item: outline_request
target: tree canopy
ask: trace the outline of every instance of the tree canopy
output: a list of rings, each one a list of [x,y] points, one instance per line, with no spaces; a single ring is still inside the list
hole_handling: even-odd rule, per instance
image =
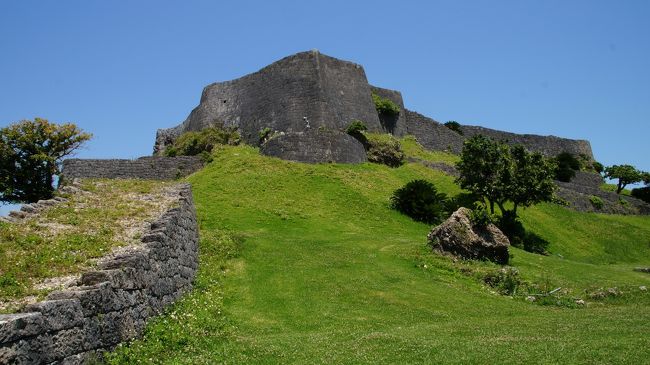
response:
[[[53,183],[53,177],[60,172],[60,163],[63,157],[68,156],[85,142],[91,138],[91,134],[85,133],[74,124],[69,123],[58,125],[37,117],[34,121],[24,120],[0,129],[0,201],[7,203],[35,202],[40,199],[51,198],[54,190]]]
[[[457,180],[461,187],[470,191],[488,202],[491,213],[494,213],[494,204],[498,205],[503,213],[509,212],[516,216],[518,206],[527,207],[544,201],[548,201],[552,199],[555,187],[553,178],[556,166],[553,162],[545,158],[539,153],[531,153],[522,146],[511,147],[504,143],[496,141],[481,135],[476,135],[466,141],[461,154],[461,161],[456,165],[461,175]],[[506,206],[507,201],[513,203],[513,208],[509,211]]]
[[[634,184],[642,181],[647,177],[646,173],[638,170],[633,166],[629,165],[613,165],[605,168],[604,172],[606,178],[618,180],[617,185],[617,189],[616,191],[618,195],[626,186],[630,184]]]

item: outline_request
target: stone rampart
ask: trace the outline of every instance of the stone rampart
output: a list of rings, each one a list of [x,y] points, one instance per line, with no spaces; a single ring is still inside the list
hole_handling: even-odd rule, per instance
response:
[[[463,147],[464,137],[434,120],[416,112],[405,110],[406,133],[414,136],[419,143],[427,149],[432,150],[448,151],[454,153],[460,153]]]
[[[378,115],[384,133],[389,133],[395,135],[393,136],[401,137],[407,134],[406,115],[406,110],[404,106],[402,95],[399,91],[382,88],[371,85],[371,91],[381,97],[390,100],[400,107],[400,114],[393,116]]]
[[[312,131],[286,134],[273,138],[265,143],[261,148],[261,153],[265,155],[293,161],[309,163],[327,163],[331,162],[340,163],[362,163],[367,161],[367,156],[364,148],[362,144],[354,138],[344,133],[336,131],[324,131],[314,130]]]
[[[198,230],[195,211],[189,184],[183,184],[179,190],[177,206],[164,213],[143,236],[140,245],[130,247],[99,261],[97,270],[83,273],[77,286],[50,293],[46,300],[30,305],[21,313],[0,315],[0,364],[46,364],[55,363],[72,364],[85,363],[99,351],[111,348],[121,342],[135,337],[141,334],[147,319],[158,313],[190,289],[198,267]]]
[[[568,152],[577,155],[584,155],[591,160],[594,159],[590,143],[585,140],[575,140],[551,136],[545,136],[529,134],[518,134],[507,132],[476,126],[463,125],[461,128],[466,138],[481,134],[496,140],[502,141],[511,144],[520,144],[532,151],[539,152],[547,156],[555,156],[563,152]]]
[[[170,180],[186,176],[202,168],[205,164],[200,157],[196,156],[162,157],[142,157],[134,160],[124,159],[68,159],[63,161],[62,175],[64,179],[69,180],[77,178],[110,178],[137,179]]]
[[[311,128],[325,127],[329,129],[345,129],[352,119],[362,120],[371,131],[381,131],[380,121],[371,98],[371,90],[364,71],[360,65],[324,55],[315,50],[296,54],[275,62],[259,71],[231,81],[214,83],[204,88],[199,104],[182,124],[174,128],[158,130],[154,153],[159,153],[181,133],[188,131],[198,131],[217,121],[227,126],[237,127],[247,143],[257,145],[259,130],[266,128],[287,133],[303,132],[307,129],[304,117],[308,119]]]

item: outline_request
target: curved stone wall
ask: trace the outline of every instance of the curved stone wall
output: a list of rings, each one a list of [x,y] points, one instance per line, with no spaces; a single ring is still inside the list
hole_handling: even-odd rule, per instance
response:
[[[292,133],[278,136],[266,142],[261,148],[261,153],[265,155],[293,161],[311,163],[326,163],[330,162],[343,163],[362,163],[367,161],[367,156],[364,148],[362,144],[354,138],[344,133],[336,131],[325,131],[313,130],[308,132]]]
[[[416,112],[405,110],[406,130],[407,134],[413,135],[421,145],[427,149],[432,150],[448,151],[457,154],[461,152],[465,138],[452,130],[434,120]]]
[[[204,88],[199,104],[182,124],[174,128],[158,130],[154,153],[158,153],[178,135],[183,132],[200,130],[217,120],[228,126],[236,126],[248,144],[258,145],[258,132],[264,128],[289,133],[306,131],[306,124],[303,118],[307,118],[312,129],[323,126],[329,129],[345,129],[352,119],[362,120],[373,131],[381,131],[381,125],[371,98],[371,92],[364,70],[360,65],[330,57],[315,51],[297,53],[278,61],[256,72],[231,81],[214,83]]]
[[[158,313],[184,293],[191,289],[198,265],[198,230],[195,211],[189,184],[183,184],[178,193],[178,206],[167,211],[155,222],[141,240],[143,244],[121,251],[105,258],[98,263],[98,270],[83,273],[77,286],[60,291],[50,293],[45,301],[30,305],[22,313],[0,315],[0,364],[85,363],[101,349],[109,349],[121,342],[140,335],[148,318]]]

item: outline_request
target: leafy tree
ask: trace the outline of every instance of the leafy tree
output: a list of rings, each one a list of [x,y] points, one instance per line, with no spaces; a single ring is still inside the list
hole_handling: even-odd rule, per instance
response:
[[[25,120],[0,129],[0,201],[7,203],[35,202],[41,199],[51,198],[54,192],[53,177],[60,172],[60,163],[63,157],[70,155],[86,141],[91,138],[91,134],[85,133],[75,125],[70,123],[59,125],[51,123],[44,119],[37,118],[33,121]]]
[[[506,198],[504,196],[503,181],[502,176],[504,176],[508,167],[508,147],[482,135],[477,135],[465,141],[463,149],[461,153],[461,159],[456,166],[460,173],[460,177],[457,180],[461,187],[472,192],[483,200],[487,200],[490,207],[490,212],[494,215],[494,206],[497,201],[502,201]]]
[[[630,165],[615,165],[604,168],[605,177],[611,179],[618,179],[617,188],[616,193],[619,194],[628,184],[632,184],[640,182],[644,180],[645,174],[634,167]]]
[[[555,172],[555,178],[560,181],[565,182],[569,182],[574,176],[575,178],[576,171],[580,170],[581,166],[580,162],[576,156],[568,152],[563,152],[554,157],[557,164]]]
[[[491,214],[494,214],[494,204],[498,205],[504,215],[508,212],[515,219],[517,215],[517,210],[519,206],[527,207],[545,201],[551,201],[555,187],[552,179],[556,165],[538,153],[531,153],[521,146],[510,147],[502,142],[498,142],[481,135],[476,135],[465,142],[461,156],[461,161],[456,165],[461,175],[457,180],[461,187],[470,191],[488,202]],[[513,208],[508,210],[505,204],[511,201]]]

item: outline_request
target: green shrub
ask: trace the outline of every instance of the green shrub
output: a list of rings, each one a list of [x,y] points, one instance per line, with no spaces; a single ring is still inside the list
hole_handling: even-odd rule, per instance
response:
[[[474,207],[471,211],[470,216],[470,220],[473,226],[481,228],[485,228],[486,227],[494,222],[494,218],[492,214],[488,210],[485,205],[478,202],[474,202]]]
[[[516,294],[518,288],[524,284],[517,269],[513,267],[504,267],[500,269],[486,273],[483,279],[485,283],[496,290],[503,295],[509,295],[511,296]]]
[[[648,203],[650,203],[650,186],[640,188],[636,188],[631,191],[631,195],[636,198],[640,199]]]
[[[369,148],[368,139],[363,132],[367,130],[367,126],[361,121],[357,120],[353,120],[346,129],[346,133],[361,142],[366,150]]]
[[[402,151],[400,142],[397,139],[390,135],[375,135],[368,138],[364,147],[366,147],[368,160],[373,163],[383,164],[392,167],[398,167],[404,164],[405,160],[405,153]]]
[[[600,174],[601,173],[604,171],[604,166],[602,163],[595,161],[592,164],[592,166],[593,170]]]
[[[625,199],[621,197],[619,197],[619,204],[621,204],[623,206],[628,206],[629,204],[629,202]]]
[[[351,135],[365,131],[367,131],[367,127],[364,122],[363,122],[359,120],[352,120],[351,122],[346,129],[346,133]]]
[[[581,164],[576,156],[568,152],[563,152],[559,154],[554,158],[557,165],[555,173],[555,178],[560,181],[565,182],[569,182],[575,176],[576,172],[581,169]]]
[[[603,208],[604,204],[603,200],[600,197],[591,195],[589,199],[591,204],[595,208],[599,210]]]
[[[424,180],[413,180],[408,183],[394,192],[391,198],[391,207],[408,216],[417,221],[429,224],[437,224],[443,221],[447,217],[446,206],[447,198],[446,194],[438,192],[437,188],[431,182]]]
[[[259,143],[260,145],[264,143],[268,140],[270,136],[272,131],[271,128],[267,127],[265,127],[258,132],[259,139]]]
[[[375,93],[372,93],[372,99],[375,105],[376,109],[379,114],[384,115],[393,116],[399,114],[401,110],[398,105],[394,103],[394,102],[387,98],[383,98]]]
[[[193,156],[212,152],[213,148],[218,145],[238,145],[241,141],[240,135],[235,128],[225,128],[219,125],[214,125],[199,131],[192,131],[183,133],[175,140],[173,144],[165,149],[164,155],[172,157],[177,156]]]
[[[445,125],[445,126],[460,135],[464,135],[463,131],[462,131],[460,123],[459,123],[455,121],[449,121],[443,124]]]

